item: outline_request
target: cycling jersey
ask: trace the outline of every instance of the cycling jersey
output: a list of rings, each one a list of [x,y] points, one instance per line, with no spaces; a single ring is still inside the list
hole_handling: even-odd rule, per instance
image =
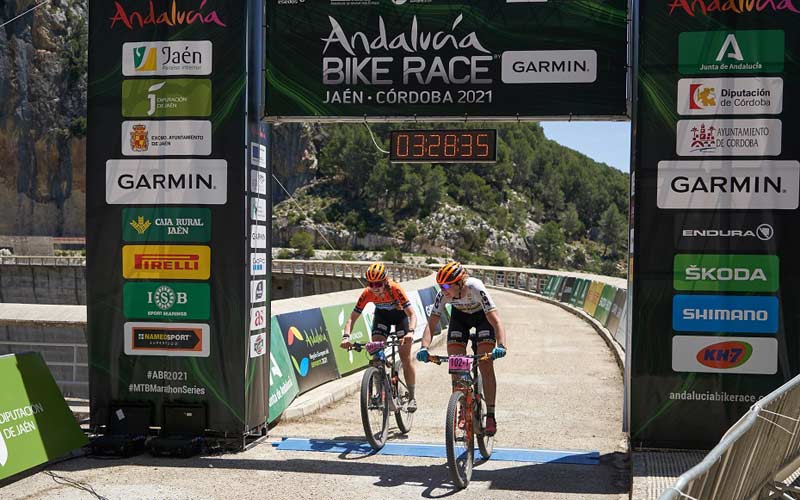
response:
[[[450,303],[454,309],[470,314],[480,311],[487,313],[496,309],[496,306],[489,295],[482,281],[474,277],[470,277],[465,280],[459,297],[455,298],[449,299],[440,290],[435,299],[433,307],[430,316],[441,316],[443,312],[446,303]]]
[[[365,288],[358,300],[354,309],[354,312],[361,314],[368,303],[372,302],[377,310],[402,310],[412,305],[407,296],[400,286],[392,280],[388,280],[386,285],[376,293],[369,287]]]

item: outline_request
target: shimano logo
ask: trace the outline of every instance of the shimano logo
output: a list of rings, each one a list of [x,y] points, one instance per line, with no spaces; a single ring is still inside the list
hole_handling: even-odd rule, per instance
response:
[[[765,322],[769,321],[769,312],[765,310],[729,309],[693,308],[687,308],[682,310],[682,316],[684,320],[706,320],[729,321],[748,321]]]

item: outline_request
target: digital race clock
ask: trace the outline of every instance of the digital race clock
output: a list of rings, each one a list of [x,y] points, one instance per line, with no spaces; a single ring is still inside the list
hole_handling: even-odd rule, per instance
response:
[[[401,163],[496,163],[496,130],[434,130],[407,130],[391,131],[390,136],[390,161]]]

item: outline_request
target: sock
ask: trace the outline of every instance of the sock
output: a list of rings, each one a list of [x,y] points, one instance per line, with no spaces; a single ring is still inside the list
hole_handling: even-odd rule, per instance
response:
[[[494,418],[495,416],[495,406],[493,405],[489,406],[488,404],[487,407],[487,417],[490,417]]]
[[[415,399],[415,385],[407,385],[408,395],[409,399]]]

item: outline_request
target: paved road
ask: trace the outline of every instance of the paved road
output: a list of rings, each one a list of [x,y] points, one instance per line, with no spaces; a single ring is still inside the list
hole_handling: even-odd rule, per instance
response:
[[[499,382],[498,409],[498,433],[495,446],[567,450],[598,450],[601,455],[600,465],[534,464],[490,461],[477,466],[468,490],[456,492],[450,484],[444,459],[381,456],[341,455],[332,453],[276,451],[268,441],[240,454],[182,460],[154,459],[147,455],[121,460],[76,459],[51,468],[55,473],[90,484],[97,493],[109,499],[295,499],[316,498],[373,499],[381,496],[399,499],[452,497],[462,499],[628,499],[630,473],[626,459],[625,437],[621,431],[622,381],[619,369],[601,338],[583,321],[560,308],[507,292],[493,291],[509,334],[509,356],[496,362]],[[444,413],[449,391],[447,368],[430,364],[418,366],[418,410],[410,436],[394,436],[395,441],[443,443]],[[318,413],[301,420],[279,424],[272,430],[270,442],[285,436],[363,440],[357,395],[353,395]],[[0,489],[0,499],[91,499],[90,494],[56,484],[52,478],[41,473]]]

